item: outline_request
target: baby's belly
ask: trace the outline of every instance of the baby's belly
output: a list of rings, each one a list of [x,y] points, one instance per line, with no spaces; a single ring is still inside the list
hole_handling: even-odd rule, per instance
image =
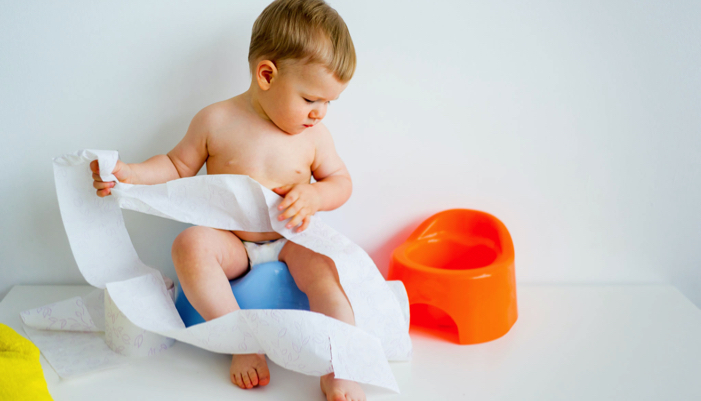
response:
[[[206,174],[234,174],[247,175],[268,189],[272,189],[290,184],[309,183],[311,178],[311,170],[309,166],[293,168],[287,168],[282,171],[277,171],[273,169],[270,171],[255,166],[227,164],[222,165],[214,160],[210,157],[207,162],[208,169]],[[276,232],[259,232],[231,231],[242,240],[255,242],[272,240],[282,238],[282,235]],[[294,165],[301,163],[292,163]]]
[[[236,236],[242,240],[254,242],[272,240],[282,238],[282,235],[276,232],[254,232],[236,231],[232,231]]]

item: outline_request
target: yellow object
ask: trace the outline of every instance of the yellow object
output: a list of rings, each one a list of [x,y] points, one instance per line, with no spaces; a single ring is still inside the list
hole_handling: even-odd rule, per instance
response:
[[[52,400],[47,387],[40,361],[40,351],[33,343],[20,335],[11,328],[0,323],[0,401],[37,401]]]

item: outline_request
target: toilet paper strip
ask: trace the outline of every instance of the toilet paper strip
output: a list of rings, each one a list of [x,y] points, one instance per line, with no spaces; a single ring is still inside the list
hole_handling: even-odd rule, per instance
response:
[[[54,159],[54,168],[59,205],[71,248],[81,272],[92,286],[107,289],[114,304],[132,324],[146,331],[185,342],[218,353],[265,353],[274,362],[291,370],[310,375],[321,375],[334,371],[336,377],[379,386],[399,392],[387,360],[410,360],[411,352],[406,305],[402,306],[367,254],[359,247],[314,216],[308,229],[296,234],[277,219],[277,207],[282,198],[249,177],[238,175],[210,175],[179,179],[163,184],[146,186],[117,183],[110,197],[100,198],[94,194],[89,162],[98,158],[103,181],[117,181],[111,173],[118,159],[117,151],[84,150]],[[353,308],[356,327],[318,313],[295,310],[240,310],[202,324],[186,328],[178,315],[161,274],[140,262],[124,225],[120,207],[188,223],[222,229],[263,232],[276,231],[289,240],[331,258],[335,262],[341,284]]]

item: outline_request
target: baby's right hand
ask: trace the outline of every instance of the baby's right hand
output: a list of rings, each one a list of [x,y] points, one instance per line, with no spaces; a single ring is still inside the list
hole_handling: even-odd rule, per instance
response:
[[[99,174],[99,168],[98,161],[95,160],[90,163],[90,168],[93,173],[92,177],[94,180],[93,186],[97,189],[97,194],[100,198],[111,194],[111,188],[115,186],[115,182],[103,182]],[[120,182],[127,183],[131,183],[132,171],[128,164],[118,160],[115,169],[111,172]]]

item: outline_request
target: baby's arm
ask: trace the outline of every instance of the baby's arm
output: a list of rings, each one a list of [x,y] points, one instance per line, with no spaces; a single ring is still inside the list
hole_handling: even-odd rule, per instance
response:
[[[309,226],[309,217],[320,211],[334,210],[344,204],[350,197],[352,190],[352,181],[346,166],[336,152],[331,135],[324,125],[318,124],[319,131],[315,138],[316,144],[315,156],[311,168],[316,182],[312,184],[299,184],[289,185],[273,189],[277,194],[285,196],[277,210],[286,210],[277,218],[281,221],[292,218],[285,226],[289,229],[303,223],[296,231],[301,232]]]
[[[185,136],[176,147],[165,155],[157,155],[141,163],[128,164],[121,161],[117,162],[113,173],[120,182],[146,185],[157,184],[180,178],[194,176],[200,169],[206,161],[208,154],[206,145],[211,109],[207,107],[196,114],[191,123]],[[93,174],[94,186],[97,190],[97,195],[103,197],[111,194],[110,189],[114,187],[115,182],[103,182],[99,175],[99,168],[97,159],[89,164]]]
[[[350,175],[344,163],[336,151],[331,135],[325,126],[321,126],[323,132],[318,138],[315,156],[312,166],[312,173],[317,183],[312,184],[317,191],[321,199],[321,206],[318,210],[325,211],[334,210],[342,205],[350,198],[352,191],[352,183]]]

